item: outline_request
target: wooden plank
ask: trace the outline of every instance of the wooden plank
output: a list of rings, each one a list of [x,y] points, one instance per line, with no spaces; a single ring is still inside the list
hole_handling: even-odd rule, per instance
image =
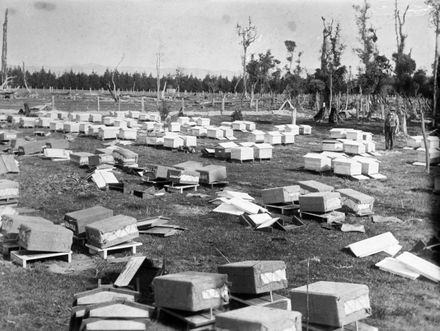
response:
[[[215,323],[215,315],[222,312],[217,309],[213,309],[212,316],[209,310],[200,312],[198,313],[194,313],[183,311],[166,308],[158,307],[160,310],[184,322],[192,327],[199,327],[209,325]]]
[[[120,274],[114,283],[115,286],[120,287],[128,286],[131,281],[139,269],[146,258],[145,256],[142,256],[138,257],[131,257],[124,269]]]
[[[131,241],[125,243],[105,248],[99,248],[89,244],[85,244],[86,247],[89,248],[89,252],[90,254],[94,254],[98,253],[103,259],[107,259],[108,253],[110,251],[126,249],[131,249],[132,253],[132,254],[136,254],[136,247],[142,245],[142,243],[133,241]]]
[[[355,256],[360,257],[364,257],[375,254],[384,250],[390,247],[398,245],[397,239],[393,236],[391,232],[387,232],[382,234],[362,240],[354,243],[345,247],[352,251]]]
[[[378,267],[378,268],[384,271],[386,271],[399,276],[413,280],[417,279],[420,275],[420,273],[416,272],[397,259],[391,257],[387,257],[374,265]]]
[[[425,277],[435,282],[440,282],[440,267],[409,252],[405,252],[395,258],[399,261],[405,264],[409,268],[419,273]]]

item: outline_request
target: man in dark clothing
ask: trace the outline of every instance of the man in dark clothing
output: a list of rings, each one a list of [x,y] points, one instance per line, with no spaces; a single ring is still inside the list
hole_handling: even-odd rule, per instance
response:
[[[385,120],[385,149],[388,150],[393,150],[394,141],[395,135],[397,132],[399,125],[399,119],[397,115],[394,110],[395,109],[391,109],[387,116]]]

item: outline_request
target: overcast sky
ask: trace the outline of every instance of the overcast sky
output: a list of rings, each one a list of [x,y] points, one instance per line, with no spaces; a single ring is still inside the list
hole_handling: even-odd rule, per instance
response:
[[[309,69],[319,67],[319,51],[322,38],[322,27],[321,16],[341,22],[343,42],[347,45],[344,57],[345,64],[355,67],[360,63],[351,49],[358,46],[357,36],[352,5],[364,0],[144,0],[58,0],[54,1],[2,0],[0,6],[2,22],[5,8],[9,8],[8,40],[8,63],[14,65],[25,61],[26,65],[49,66],[64,66],[94,63],[114,67],[124,55],[122,66],[155,67],[155,55],[160,47],[163,54],[162,66],[170,68],[176,67],[239,71],[241,50],[235,28],[237,23],[246,24],[250,15],[258,30],[259,38],[249,49],[249,53],[259,53],[271,48],[274,55],[284,63],[286,55],[284,41],[288,39],[296,41],[298,50],[303,51],[303,65]],[[410,7],[404,29],[408,35],[407,50],[412,49],[412,55],[418,67],[430,70],[434,55],[434,33],[429,24],[428,12],[422,0],[398,0],[402,11],[408,3]],[[389,58],[396,47],[393,17],[394,0],[370,0],[373,26],[377,29],[379,49]]]

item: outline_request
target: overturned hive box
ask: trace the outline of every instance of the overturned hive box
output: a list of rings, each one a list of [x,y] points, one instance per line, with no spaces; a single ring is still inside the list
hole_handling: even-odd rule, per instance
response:
[[[25,223],[19,226],[19,245],[29,251],[56,252],[70,252],[73,238],[73,232],[62,226],[52,224],[40,223]]]
[[[373,212],[374,198],[370,196],[352,189],[347,188],[345,189],[341,189],[337,190],[341,195],[342,205],[351,211],[359,215],[368,215]]]
[[[217,308],[228,303],[227,275],[223,274],[196,272],[189,271],[179,273],[156,277],[153,281],[154,294],[156,307],[162,307],[193,312],[213,308]]]
[[[65,222],[65,226],[73,231],[77,235],[84,233],[86,225],[90,224],[97,221],[108,218],[113,216],[113,210],[100,206],[95,206],[90,208],[89,208],[72,212],[65,214],[64,218]]]
[[[292,185],[290,186],[278,187],[265,189],[261,191],[262,199],[264,204],[285,203],[290,203],[296,201],[298,201],[300,193],[300,185]]]
[[[1,231],[5,239],[14,241],[18,240],[19,229],[21,225],[26,224],[35,224],[37,223],[49,225],[53,225],[53,222],[50,221],[41,217],[22,215],[3,215],[1,218]]]
[[[87,242],[93,246],[100,248],[107,248],[130,240],[138,237],[139,233],[136,225],[137,221],[135,218],[123,215],[117,215],[112,217],[111,217],[86,225],[86,230]]]
[[[138,154],[130,150],[118,147],[112,151],[112,155],[117,162],[124,164],[128,164],[135,163],[137,164],[138,160]]]
[[[288,284],[286,276],[286,266],[284,261],[242,261],[218,266],[218,272],[224,274],[228,274],[228,281],[232,283],[231,288],[230,286],[231,293],[252,294],[259,294],[286,288]]]
[[[208,165],[208,166],[203,167],[196,170],[200,173],[199,183],[209,184],[217,182],[224,181],[227,179],[227,175],[226,168],[225,166],[212,165]]]
[[[216,330],[221,331],[302,331],[302,324],[301,320],[302,316],[300,312],[277,309],[258,306],[250,306],[243,308],[234,310],[216,315]]]
[[[313,323],[337,327],[340,327],[370,316],[371,311],[368,285],[338,282],[321,281],[289,290],[292,303],[292,309],[301,312],[303,316]]]
[[[340,193],[336,192],[314,192],[316,193],[311,193],[304,195],[299,196],[299,200],[300,208],[301,212],[315,212],[324,213],[332,211],[338,209],[342,207],[340,196]]]
[[[328,157],[324,155],[315,153],[309,153],[303,156],[304,162],[304,167],[306,170],[319,171],[326,171],[331,169],[331,159]]]

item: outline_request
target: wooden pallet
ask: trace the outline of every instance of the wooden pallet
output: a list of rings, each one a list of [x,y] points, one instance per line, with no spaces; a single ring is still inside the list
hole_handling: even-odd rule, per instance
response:
[[[215,181],[217,182],[207,183],[201,183],[201,185],[209,187],[212,189],[214,189],[215,186],[220,187],[224,187],[229,185],[229,182],[227,181]]]
[[[19,250],[20,248],[19,244],[15,241],[9,241],[11,242],[5,241],[4,240],[1,244],[2,252],[3,256],[7,257],[8,255],[9,257],[10,252],[14,250]]]
[[[19,201],[19,198],[17,197],[9,197],[5,198],[1,198],[0,201],[0,205],[17,205]]]
[[[132,255],[136,254],[136,250],[137,246],[141,246],[143,244],[142,243],[134,241],[130,241],[128,242],[109,247],[105,248],[99,248],[89,244],[85,244],[86,247],[89,248],[89,253],[92,254],[99,254],[103,259],[107,259],[109,250],[110,251],[120,250],[127,249],[131,249]]]
[[[173,184],[175,185],[164,185],[164,186],[168,192],[178,192],[182,194],[183,194],[183,191],[186,190],[192,189],[196,192],[199,185],[200,184],[190,184],[184,185],[186,184],[179,185]]]
[[[269,204],[265,205],[265,208],[272,212],[277,213],[283,215],[291,215],[295,213],[295,211],[299,209],[299,205],[297,204],[285,203],[282,203],[278,204]]]
[[[310,323],[308,326],[303,317],[302,329],[305,331],[305,330],[314,331],[378,331],[379,329],[375,327],[369,325],[358,321],[344,326],[342,327],[334,327],[315,324]]]
[[[40,260],[52,258],[57,257],[62,257],[67,258],[67,262],[71,264],[72,256],[72,251],[68,252],[52,253],[32,252],[24,250],[20,250],[16,251],[11,251],[10,255],[12,262],[16,263],[20,265],[24,268],[26,268],[29,261]]]
[[[178,310],[161,307],[157,307],[157,319],[159,320],[161,316],[161,312],[168,314],[184,322],[187,326],[186,330],[216,330],[213,328],[208,327],[211,325],[213,326],[215,322],[215,315],[224,312],[219,309],[207,310],[202,311],[198,312],[189,312]]]

